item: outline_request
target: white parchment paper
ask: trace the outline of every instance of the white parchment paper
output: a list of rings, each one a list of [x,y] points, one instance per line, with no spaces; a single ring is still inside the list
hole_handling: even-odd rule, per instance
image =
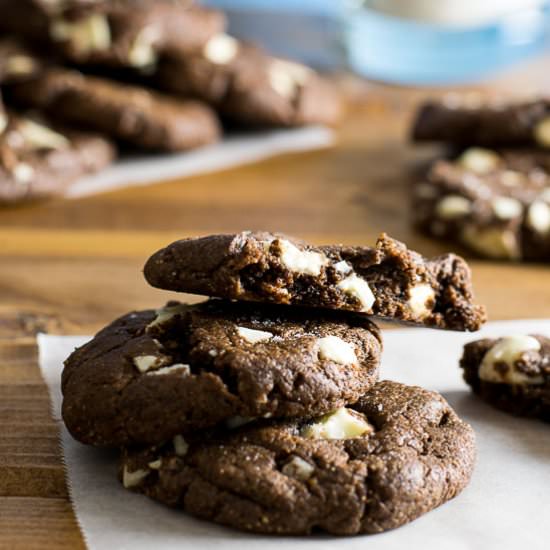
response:
[[[227,169],[236,166],[255,162],[284,153],[298,152],[328,147],[334,143],[334,132],[326,127],[316,126],[302,128],[254,132],[238,135],[227,135],[220,143],[187,152],[174,154],[153,154],[120,159],[113,165],[93,175],[82,178],[67,189],[65,196],[69,198],[78,198],[124,187],[145,185],[175,178],[180,178]]]
[[[538,421],[516,418],[491,408],[469,393],[457,366],[463,343],[480,337],[522,333],[550,334],[550,319],[490,323],[478,334],[466,334],[418,329],[386,330],[382,377],[441,391],[462,418],[473,424],[477,436],[478,450],[477,466],[470,486],[454,500],[404,527],[381,535],[340,538],[317,536],[306,538],[284,538],[250,535],[197,520],[123,489],[116,479],[116,453],[89,448],[73,441],[63,427],[62,442],[70,491],[77,517],[90,550],[198,550],[250,550],[260,548],[264,550],[304,549],[311,550],[401,550],[547,550],[550,546],[550,425]],[[39,335],[40,368],[50,389],[54,417],[60,419],[61,396],[59,386],[62,362],[75,347],[85,342],[89,338]]]

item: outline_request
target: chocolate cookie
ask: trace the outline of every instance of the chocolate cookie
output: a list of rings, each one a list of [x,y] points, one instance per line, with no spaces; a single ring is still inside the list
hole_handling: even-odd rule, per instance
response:
[[[188,56],[168,56],[160,62],[155,81],[159,86],[185,97],[192,96],[208,101],[226,118],[236,123],[255,126],[297,126],[314,123],[333,124],[341,117],[342,102],[334,86],[305,65],[273,57],[254,46],[245,44],[226,34],[218,34],[210,39],[200,51]]]
[[[451,254],[428,260],[417,253],[407,249],[405,245],[385,235],[380,237],[375,247],[329,246],[315,247],[282,235],[266,233],[243,232],[235,235],[218,235],[180,240],[157,252],[147,261],[144,271],[147,281],[157,288],[235,299],[350,310],[404,322],[455,330],[477,330],[485,320],[485,308],[472,304],[471,272],[463,259]]]
[[[439,141],[466,146],[476,145],[490,147],[515,146],[539,146],[545,148],[550,147],[550,101],[546,98],[536,98],[518,101],[484,98],[479,94],[460,96],[452,93],[439,102],[431,101],[423,105],[420,109],[412,130],[413,139],[417,141]]]
[[[108,165],[115,159],[115,149],[110,142],[99,136],[53,126],[44,121],[10,113],[0,116],[3,129],[0,133],[0,204],[9,204],[48,197],[60,194],[72,183],[83,175],[97,171]]]
[[[424,178],[416,181],[414,187],[413,213],[416,224],[420,229],[434,236],[459,242],[481,256],[497,259],[537,261],[550,261],[550,154],[535,150],[494,150],[470,148],[454,159],[438,160],[433,164]]]
[[[50,47],[53,52],[73,63],[144,69],[153,67],[161,54],[169,52],[182,55],[199,49],[214,35],[224,31],[226,23],[224,15],[219,11],[201,7],[189,0],[114,0],[104,1],[66,0],[53,2],[44,0],[19,0],[15,2],[0,1],[0,16],[4,20],[0,25],[10,31]]]
[[[464,379],[471,387],[473,391],[485,401],[498,408],[515,415],[536,417],[550,423],[550,338],[538,335],[518,335],[495,339],[485,339],[472,342],[465,346],[460,365],[464,372]]]
[[[105,446],[116,446],[135,443],[156,444],[177,435],[223,423],[231,425],[256,417],[308,417],[321,414],[356,400],[375,383],[381,347],[380,335],[376,326],[363,317],[328,312],[312,317],[308,311],[283,307],[215,300],[192,306],[172,302],[162,309],[127,314],[99,332],[93,340],[73,353],[66,361],[62,381],[64,421],[72,435],[81,442]]]
[[[21,103],[42,109],[58,119],[104,133],[133,145],[148,149],[172,151],[185,150],[214,142],[219,138],[220,130],[216,114],[207,106],[195,101],[178,100],[152,92],[140,87],[122,84],[96,77],[86,76],[79,72],[58,68],[46,70],[35,79],[10,87],[11,97]]]
[[[230,432],[209,434],[197,433],[185,438],[178,436],[166,444],[142,450],[126,449],[122,455],[120,476],[125,487],[201,518],[248,531],[273,534],[307,534],[319,530],[338,535],[380,532],[395,528],[417,518],[454,497],[468,484],[475,462],[475,442],[472,428],[460,419],[440,395],[420,388],[385,381],[379,383],[350,408],[344,408],[312,421],[264,422]]]

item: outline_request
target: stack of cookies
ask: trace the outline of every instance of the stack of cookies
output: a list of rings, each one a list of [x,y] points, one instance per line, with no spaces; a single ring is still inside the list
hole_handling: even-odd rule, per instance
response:
[[[220,140],[222,124],[240,127],[291,127],[314,123],[334,124],[340,116],[341,106],[338,95],[330,83],[304,65],[273,57],[255,45],[243,43],[227,34],[224,13],[203,7],[190,0],[17,0],[0,0],[0,83],[8,109],[0,120],[0,204],[58,194],[80,175],[103,167],[114,158],[113,140],[127,147],[153,151],[184,151]],[[31,138],[18,130],[18,121],[30,119],[35,131]]]
[[[446,157],[433,163],[425,175],[415,181],[413,209],[416,225],[425,232],[436,237],[457,242],[482,257],[503,260],[549,262],[550,255],[550,100],[542,98],[531,98],[518,101],[499,98],[485,98],[478,94],[448,94],[441,101],[429,102],[421,107],[413,129],[413,138],[419,142],[434,141],[452,146]]]
[[[438,393],[389,381],[378,381],[382,339],[373,317],[442,329],[477,330],[485,320],[484,308],[473,305],[470,272],[464,260],[451,254],[429,260],[383,234],[374,247],[315,246],[278,234],[245,232],[176,241],[153,255],[145,265],[145,277],[154,287],[208,296],[209,300],[193,305],[171,302],[157,310],[132,312],[113,322],[67,359],[62,380],[64,422],[72,435],[85,444],[121,448],[120,479],[125,487],[200,518],[253,532],[280,534],[308,534],[319,530],[338,535],[381,532],[407,523],[457,495],[469,482],[475,458],[474,434]]]

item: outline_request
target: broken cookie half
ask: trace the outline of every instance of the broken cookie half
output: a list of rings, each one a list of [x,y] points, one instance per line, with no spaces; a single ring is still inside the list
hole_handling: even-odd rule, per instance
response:
[[[243,232],[230,235],[218,235],[180,240],[157,252],[146,263],[144,271],[147,282],[158,288],[225,298],[355,311],[387,319],[452,330],[471,331],[479,329],[486,319],[485,308],[474,304],[470,269],[463,259],[451,253],[429,260],[383,233],[374,247],[333,245],[316,247],[284,235],[261,232]]]

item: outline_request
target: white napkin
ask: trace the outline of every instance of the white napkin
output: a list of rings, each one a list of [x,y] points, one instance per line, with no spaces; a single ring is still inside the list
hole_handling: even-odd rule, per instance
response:
[[[285,153],[304,151],[328,147],[334,143],[334,134],[329,128],[318,126],[300,128],[266,131],[232,135],[223,139],[220,143],[187,152],[174,154],[162,154],[132,157],[119,160],[112,166],[93,175],[81,179],[67,189],[65,195],[69,198],[77,198],[129,186],[141,186],[174,178],[179,178],[217,171],[257,161]]]
[[[464,343],[481,337],[523,333],[540,333],[550,335],[550,319],[491,323],[477,334],[466,334],[418,329],[386,330],[382,377],[441,391],[460,416],[475,426],[478,446],[477,466],[470,486],[457,498],[404,527],[379,535],[344,538],[317,536],[306,538],[256,536],[200,521],[123,489],[116,479],[117,453],[89,448],[77,443],[62,428],[62,442],[70,491],[77,517],[90,550],[157,550],[180,549],[252,550],[261,547],[265,550],[296,549],[332,550],[337,546],[339,550],[465,550],[548,549],[550,537],[550,426],[539,421],[517,418],[494,409],[470,394],[457,365]],[[59,419],[61,399],[59,384],[62,362],[76,346],[83,344],[89,338],[38,335],[40,368],[51,392],[54,418]]]

